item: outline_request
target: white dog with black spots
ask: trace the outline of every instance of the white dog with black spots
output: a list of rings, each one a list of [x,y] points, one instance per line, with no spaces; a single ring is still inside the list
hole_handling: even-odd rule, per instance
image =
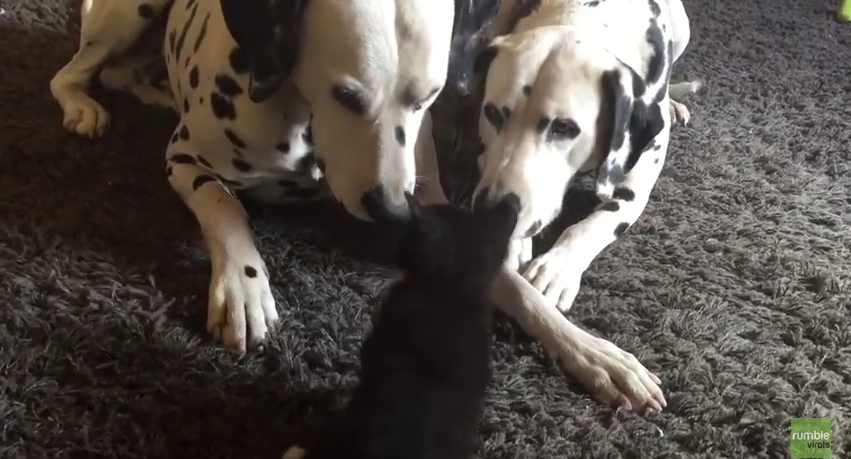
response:
[[[105,109],[85,92],[96,73],[105,86],[134,93],[143,101],[171,107],[181,116],[165,152],[169,182],[198,220],[212,259],[207,329],[226,346],[242,351],[261,346],[279,317],[270,281],[237,192],[262,201],[303,201],[330,195],[358,219],[371,220],[370,209],[379,206],[404,220],[407,211],[405,193],[415,193],[425,202],[446,202],[440,183],[429,108],[446,85],[464,86],[466,55],[495,11],[495,0],[139,0],[135,1],[83,0],[79,51],[52,79],[50,89],[64,111],[64,126],[74,133],[95,138],[105,134],[111,121]],[[571,294],[567,287],[577,286],[581,270],[563,261],[590,263],[591,253],[614,240],[614,229],[637,219],[660,167],[667,145],[669,111],[652,112],[670,102],[665,91],[670,65],[688,40],[688,21],[679,1],[602,0],[630,8],[631,16],[615,7],[609,13],[642,37],[611,38],[608,43],[619,47],[607,60],[583,48],[565,52],[550,65],[543,62],[544,49],[562,50],[571,33],[576,37],[601,37],[600,19],[579,3],[545,0],[532,9],[508,0],[501,5],[495,29],[505,32],[478,60],[481,68],[490,66],[485,120],[493,117],[491,105],[504,117],[500,130],[483,121],[485,172],[477,194],[516,192],[525,205],[516,234],[530,237],[529,227],[546,225],[557,210],[546,193],[563,190],[577,168],[591,159],[589,138],[595,137],[588,121],[599,113],[606,92],[600,82],[606,71],[623,70],[618,59],[625,59],[638,74],[617,72],[609,88],[620,88],[630,107],[647,106],[647,123],[664,122],[650,149],[633,166],[627,147],[611,149],[608,170],[624,172],[603,174],[616,184],[613,196],[620,209],[596,214],[567,238],[588,244],[579,251],[575,242],[561,244],[534,262],[538,275],[526,275],[544,294],[561,302],[550,302],[516,274],[521,256],[493,287],[497,303],[593,393],[609,402],[637,410],[665,405],[658,381],[633,355],[572,325],[555,307]],[[655,82],[647,79],[646,63],[653,59],[652,45],[633,47],[657,28],[677,52],[664,48],[662,76]],[[124,55],[160,19],[163,27],[162,54],[140,56]],[[541,135],[552,143],[529,141],[527,123],[535,113],[551,116]],[[623,131],[625,146],[639,141],[635,128]],[[524,8],[530,11],[514,25],[500,26]],[[547,102],[557,88],[567,88],[568,97]],[[644,82],[645,94],[628,90],[630,81]],[[598,229],[611,227],[612,237],[600,237]],[[589,23],[575,28],[572,13]],[[633,199],[623,199],[619,190],[633,191]],[[524,74],[511,70],[511,62],[521,64]],[[567,277],[547,274],[566,267]],[[545,159],[560,152],[563,161]],[[557,40],[556,26],[567,34]],[[529,105],[514,96],[528,97]]]

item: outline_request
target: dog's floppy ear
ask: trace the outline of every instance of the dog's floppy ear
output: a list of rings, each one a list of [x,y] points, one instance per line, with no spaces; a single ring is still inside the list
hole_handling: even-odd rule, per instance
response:
[[[604,120],[604,124],[608,129],[598,137],[598,147],[606,156],[599,169],[596,182],[597,194],[602,198],[611,198],[615,183],[619,182],[627,171],[627,167],[631,151],[632,134],[643,127],[646,121],[646,106],[640,101],[636,105],[636,95],[641,96],[645,91],[645,85],[638,75],[626,66],[621,64],[612,69],[603,72],[601,78],[602,99],[607,106],[601,110],[608,115],[608,120]]]
[[[249,98],[255,102],[262,102],[272,95],[292,72],[299,56],[302,16],[308,0],[220,0],[223,16],[229,32],[242,51],[249,76]]]
[[[404,195],[409,207],[410,215],[412,221],[417,222],[423,217],[423,209],[417,197],[410,193],[406,193]]]
[[[477,73],[474,68],[475,56],[479,54],[486,44],[492,25],[492,19],[496,15],[500,2],[496,0],[456,0],[452,37],[452,42],[448,68],[448,79],[461,96],[469,94]]]
[[[482,76],[487,73],[491,65],[497,56],[499,51],[499,45],[495,43],[491,43],[491,44],[479,51],[474,59],[473,66],[473,74],[476,76]]]

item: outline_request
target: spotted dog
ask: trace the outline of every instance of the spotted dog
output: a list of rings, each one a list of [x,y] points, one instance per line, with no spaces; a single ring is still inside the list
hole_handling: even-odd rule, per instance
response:
[[[514,234],[511,267],[522,270],[522,275],[558,309],[568,311],[579,291],[581,276],[595,258],[639,219],[665,161],[672,118],[688,123],[688,108],[670,99],[698,90],[699,82],[670,84],[671,66],[683,54],[690,37],[690,24],[681,0],[508,0],[500,6],[494,39],[477,59],[476,70],[482,75],[482,99],[479,130],[483,146],[479,161],[482,177],[474,192],[474,206],[488,206],[510,192],[520,197],[522,209]],[[531,240],[560,214],[566,189],[576,173],[596,171],[596,191],[602,202],[587,218],[567,228],[550,250],[532,259]],[[651,388],[653,376],[645,373],[641,384]]]
[[[89,138],[103,136],[110,124],[109,114],[84,91],[89,81],[97,71],[104,86],[130,91],[143,100],[175,109],[181,117],[166,149],[166,170],[170,184],[196,216],[212,257],[207,329],[228,346],[242,350],[260,344],[279,318],[263,260],[256,248],[245,212],[234,191],[265,201],[300,201],[332,195],[354,216],[369,221],[364,202],[384,207],[403,218],[407,208],[405,192],[414,192],[418,176],[422,178],[416,192],[425,202],[447,201],[440,187],[428,110],[446,83],[453,37],[471,33],[457,17],[474,18],[480,11],[497,10],[495,0],[393,0],[341,2],[334,0],[150,0],[138,1],[84,0],[82,7],[80,48],[73,58],[51,81],[51,90],[64,112],[64,127]],[[146,55],[128,52],[156,21],[162,22],[161,54]]]
[[[243,351],[261,344],[279,318],[264,262],[256,247],[245,210],[234,191],[261,200],[281,201],[314,199],[329,194],[357,218],[375,220],[366,209],[384,208],[383,214],[406,218],[405,193],[415,191],[424,203],[446,203],[439,178],[429,109],[445,86],[466,87],[466,77],[475,70],[474,52],[485,28],[496,15],[496,0],[137,0],[131,1],[83,0],[79,50],[52,80],[49,88],[63,110],[63,124],[70,132],[94,138],[104,135],[111,121],[108,112],[85,92],[91,79],[98,73],[104,86],[131,92],[144,101],[172,108],[181,116],[165,151],[168,181],[196,217],[211,255],[207,329],[226,346]],[[662,393],[645,368],[630,354],[572,325],[515,271],[505,270],[495,281],[494,302],[602,399],[637,408],[656,404]],[[161,26],[158,51],[152,54],[133,50],[142,36]]]

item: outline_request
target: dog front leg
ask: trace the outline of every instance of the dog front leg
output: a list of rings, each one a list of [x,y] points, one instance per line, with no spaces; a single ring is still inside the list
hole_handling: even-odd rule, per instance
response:
[[[628,410],[641,412],[648,408],[660,410],[667,405],[659,385],[661,381],[644,367],[631,353],[622,350],[612,343],[592,335],[572,323],[546,300],[541,294],[516,272],[505,269],[495,282],[491,292],[492,299],[498,308],[518,323],[522,329],[541,344],[547,354],[558,362],[564,370],[573,376],[592,394],[605,402]]]
[[[266,339],[268,331],[277,323],[278,317],[265,264],[255,245],[247,214],[242,205],[222,184],[212,171],[202,166],[203,161],[186,146],[176,142],[167,151],[167,170],[169,182],[194,214],[199,224],[211,257],[211,277],[208,300],[207,331],[227,347],[244,353],[247,349],[259,347]]]
[[[79,49],[66,65],[57,72],[50,82],[51,93],[63,109],[63,125],[68,131],[92,138],[103,136],[109,126],[110,118],[105,109],[85,92],[93,75],[104,65],[108,58],[116,56],[124,52],[139,39],[140,35],[150,22],[172,0],[151,0],[144,2],[138,2],[107,0],[85,0],[82,4]]]
[[[567,229],[550,250],[534,259],[524,271],[523,276],[534,287],[535,295],[528,291],[523,294],[524,306],[514,312],[526,321],[526,331],[539,339],[557,355],[567,370],[602,398],[628,408],[650,407],[660,410],[666,403],[659,386],[660,380],[646,369],[633,355],[618,348],[612,343],[592,336],[566,321],[558,311],[566,311],[571,307],[579,289],[582,275],[596,257],[630,227],[641,216],[664,163],[670,131],[670,119],[665,119],[663,129],[615,189],[612,198],[600,204],[590,216]],[[544,302],[553,311],[547,311],[538,301]]]

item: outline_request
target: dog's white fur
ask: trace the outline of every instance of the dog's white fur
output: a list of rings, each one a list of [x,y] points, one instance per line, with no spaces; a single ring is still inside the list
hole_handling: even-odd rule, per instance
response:
[[[100,80],[108,87],[132,91],[144,101],[174,108],[182,115],[166,154],[170,183],[198,219],[211,255],[212,273],[209,293],[208,330],[228,346],[242,350],[261,343],[278,318],[263,260],[256,248],[245,211],[229,188],[243,189],[256,199],[289,201],[277,183],[282,180],[299,189],[317,187],[321,174],[316,166],[309,171],[297,171],[299,162],[309,156],[314,146],[302,140],[312,116],[312,135],[318,160],[324,162],[326,179],[332,193],[356,218],[369,219],[361,203],[362,194],[381,183],[391,204],[404,203],[404,193],[414,191],[418,171],[423,180],[418,194],[428,201],[445,201],[440,185],[428,111],[446,78],[454,5],[451,0],[344,2],[332,0],[311,0],[305,10],[301,58],[292,76],[295,85],[285,84],[267,100],[255,104],[244,95],[232,97],[235,119],[219,119],[210,108],[218,75],[228,75],[246,92],[251,83],[249,76],[235,74],[227,57],[236,44],[229,33],[218,1],[175,0],[168,18],[165,36],[174,35],[181,58],[166,51],[170,89],[159,92],[149,85],[134,83],[132,76],[146,61],[131,58],[103,70]],[[137,10],[139,3],[86,0],[82,12],[80,50],[51,82],[51,90],[63,109],[68,130],[95,138],[107,130],[110,118],[104,109],[83,91],[89,78],[102,67],[107,56],[118,56],[132,45],[147,24]],[[332,97],[332,85],[356,86],[368,107],[364,114],[355,114]],[[160,11],[169,0],[143,2]],[[252,166],[244,171],[232,164],[238,158]],[[236,146],[226,134],[225,128],[240,138]],[[407,135],[403,146],[397,138],[398,127]],[[414,106],[404,98],[413,89],[416,98]],[[190,80],[193,67],[199,69],[195,87]],[[275,147],[285,142],[289,148],[285,155]],[[198,186],[199,177],[219,178]],[[233,153],[242,143],[240,159]]]
[[[670,99],[698,90],[698,81],[669,86],[669,67],[683,54],[690,37],[690,24],[681,0],[542,0],[536,9],[510,26],[524,0],[508,0],[501,5],[492,46],[495,51],[486,73],[479,129],[485,148],[479,162],[483,174],[474,194],[474,202],[512,192],[520,196],[523,209],[515,231],[511,264],[561,312],[570,309],[578,292],[582,275],[595,258],[641,216],[662,168],[668,146],[672,117],[687,124],[690,115],[684,105]],[[633,103],[658,104],[661,128],[632,167],[627,167],[631,137],[628,128],[623,146],[607,150],[601,144],[600,128],[612,128],[612,121],[600,121],[607,94],[603,82],[605,72],[618,76],[626,97],[631,105],[633,78],[645,89]],[[603,202],[585,219],[567,228],[550,250],[532,260],[531,237],[550,224],[561,211],[566,188],[577,173],[598,169],[597,192]],[[630,356],[612,367],[610,373],[622,376],[629,370],[633,372],[624,394],[646,393],[656,409],[666,404],[656,385],[658,381]],[[660,79],[644,81],[655,51],[646,37],[652,21],[665,42],[671,42]],[[592,355],[598,351],[611,357],[623,352],[607,342],[589,340],[582,343],[577,354]],[[571,120],[568,136],[551,134],[541,120]],[[552,318],[566,334],[576,332],[568,322]],[[589,386],[589,367],[573,370]],[[607,397],[616,399],[622,396],[611,392]],[[604,382],[601,392],[610,390]],[[642,398],[626,395],[631,400]]]
[[[304,16],[302,55],[292,76],[295,85],[285,84],[267,100],[253,104],[244,95],[232,98],[237,119],[219,119],[209,111],[210,95],[216,91],[216,75],[231,75],[244,92],[252,84],[248,76],[233,74],[227,55],[235,44],[228,31],[217,0],[146,0],[157,13],[174,1],[165,34],[182,35],[189,18],[180,60],[166,52],[170,87],[162,91],[134,83],[129,77],[146,61],[129,59],[105,70],[100,77],[107,86],[132,92],[145,101],[165,105],[182,114],[166,156],[170,183],[197,217],[211,254],[212,272],[209,295],[208,330],[227,346],[243,350],[262,341],[278,317],[263,260],[255,246],[245,211],[229,190],[234,180],[257,197],[280,199],[282,192],[273,185],[282,179],[301,187],[313,186],[320,174],[315,166],[308,171],[295,171],[298,161],[308,156],[312,145],[302,140],[312,111],[316,155],[325,162],[326,178],[335,197],[356,217],[368,218],[360,203],[361,194],[381,182],[391,205],[413,188],[417,177],[422,178],[422,199],[427,202],[446,202],[440,183],[428,109],[438,94],[428,91],[444,83],[454,7],[450,0],[391,0],[361,1],[311,0]],[[524,280],[510,270],[494,286],[498,304],[588,388],[606,401],[637,409],[665,404],[657,380],[630,354],[577,328]],[[100,137],[109,127],[109,114],[84,92],[89,80],[110,57],[121,56],[138,38],[149,22],[139,17],[137,1],[84,0],[79,52],[51,80],[51,91],[64,110],[64,127],[83,136]],[[577,250],[576,242],[560,244],[537,263],[541,274],[565,266],[565,252],[581,266],[612,239],[595,235],[600,228],[610,228],[613,223],[593,216],[567,239],[590,245]],[[332,84],[355,84],[366,96],[367,113],[359,115],[341,106],[331,93]],[[244,144],[240,154],[253,166],[249,172],[233,166],[233,140],[226,135],[225,128],[237,133]],[[640,164],[633,172],[650,168],[641,178],[624,177],[624,181],[651,186],[661,166]],[[543,171],[536,181],[570,179],[553,173],[574,170],[582,155],[559,169]],[[399,104],[400,94],[414,83],[422,96],[415,106]],[[580,272],[573,264],[553,285],[578,284]],[[622,217],[636,219],[647,198],[637,198]],[[511,145],[491,135],[488,158],[499,158],[500,145]],[[541,47],[557,40],[529,33],[530,48]],[[402,147],[396,137],[396,126],[401,125],[410,140]],[[577,112],[591,117],[593,103],[575,105]],[[510,182],[522,189],[532,177],[521,176]],[[541,171],[533,160],[515,171]],[[191,68],[198,66],[200,76],[196,86],[191,85]],[[282,156],[275,147],[287,141],[290,153]],[[552,206],[541,197],[543,204],[534,203],[532,213]],[[567,59],[562,61],[563,70],[580,74]],[[544,293],[540,280],[546,275],[529,276]],[[513,0],[506,0],[500,11],[510,11]],[[513,178],[514,168],[501,173]],[[536,29],[527,18],[524,28]],[[519,61],[534,71],[530,61]]]

